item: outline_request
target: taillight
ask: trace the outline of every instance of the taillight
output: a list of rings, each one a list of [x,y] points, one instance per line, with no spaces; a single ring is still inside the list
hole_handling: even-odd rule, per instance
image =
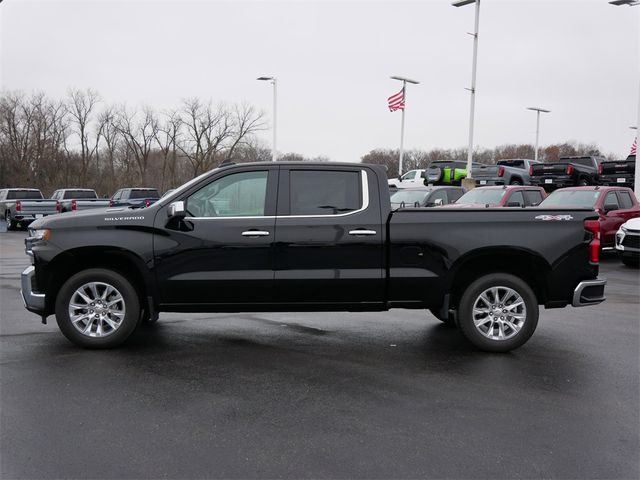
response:
[[[602,164],[599,164],[598,167],[598,175],[602,175],[603,173],[603,168]]]
[[[150,206],[152,202],[148,199],[145,199],[145,207],[149,207]]]
[[[574,169],[573,165],[568,165],[566,169],[566,174],[568,175],[572,175],[574,171]]]
[[[107,206],[112,207],[113,207],[113,203],[115,203],[111,200],[109,200],[109,205]]]
[[[505,168],[503,167],[499,167],[498,174],[499,177],[503,177],[505,172]]]
[[[532,164],[529,168],[529,175],[532,176],[533,176],[534,172],[534,171]]]
[[[72,211],[76,211],[77,209],[77,203],[75,199],[74,198],[71,202],[71,207]]]
[[[16,201],[16,211],[19,212],[22,210],[21,201]]]
[[[61,211],[61,207],[60,202],[56,200],[56,209],[57,213],[60,213]]]
[[[600,244],[601,233],[600,224],[599,220],[585,220],[584,224],[585,230],[586,230],[594,235],[589,245],[590,261],[591,263],[598,264],[599,262],[600,252],[601,242]]]

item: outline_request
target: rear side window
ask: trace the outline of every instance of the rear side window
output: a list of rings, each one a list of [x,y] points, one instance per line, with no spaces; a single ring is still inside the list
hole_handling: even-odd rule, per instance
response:
[[[346,213],[357,210],[361,207],[361,191],[360,172],[356,171],[299,170],[290,170],[290,215],[334,215]]]
[[[609,192],[605,198],[604,202],[604,206],[611,205],[615,205],[617,210],[618,209],[620,208],[618,200],[616,195],[615,192]]]
[[[633,206],[633,202],[629,193],[625,191],[620,191],[618,192],[620,203],[621,208],[625,209],[632,208]]]
[[[535,206],[541,203],[543,199],[541,192],[533,190],[528,190],[524,192],[525,200],[527,206]]]
[[[159,194],[157,190],[153,189],[144,190],[138,189],[134,189],[136,190],[131,190],[129,198],[133,199],[150,198],[158,198]]]
[[[520,206],[524,206],[524,198],[522,192],[523,191],[517,191],[512,194],[508,200],[507,204],[513,204],[517,203]]]
[[[25,200],[30,199],[42,199],[43,197],[40,191],[9,191],[7,195],[7,199]]]

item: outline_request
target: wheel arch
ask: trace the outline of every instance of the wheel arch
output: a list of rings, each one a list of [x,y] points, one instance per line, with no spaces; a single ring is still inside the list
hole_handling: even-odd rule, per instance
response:
[[[547,261],[535,252],[525,249],[507,249],[497,247],[495,248],[486,248],[471,252],[456,261],[449,271],[446,284],[450,295],[449,304],[453,309],[457,306],[464,291],[473,281],[482,276],[493,273],[507,273],[515,276],[526,282],[532,289],[539,304],[544,304],[548,297],[547,278],[551,268]]]
[[[47,264],[45,277],[46,311],[51,315],[55,310],[55,303],[59,290],[69,277],[81,271],[92,268],[102,268],[116,271],[132,282],[140,300],[140,306],[148,306],[148,297],[157,298],[154,277],[142,259],[130,250],[106,246],[88,246],[73,249],[60,253]]]

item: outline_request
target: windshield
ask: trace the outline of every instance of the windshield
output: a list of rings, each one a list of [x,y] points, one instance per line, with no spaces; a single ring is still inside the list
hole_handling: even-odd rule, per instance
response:
[[[462,195],[455,203],[459,204],[466,203],[496,204],[498,204],[507,192],[503,189],[485,188],[476,188]]]
[[[390,197],[391,203],[395,203],[399,204],[403,202],[408,206],[413,206],[417,202],[421,205],[429,193],[431,191],[425,190],[401,190],[396,192]]]
[[[546,199],[541,202],[540,207],[573,206],[573,207],[590,208],[594,208],[596,202],[600,195],[601,191],[585,190],[559,190],[550,194]]]
[[[165,199],[171,197],[177,196],[177,194],[182,192],[189,188],[193,185],[197,183],[202,179],[210,174],[217,169],[213,169],[203,173],[196,177],[192,179],[170,192],[165,193],[162,199]]]

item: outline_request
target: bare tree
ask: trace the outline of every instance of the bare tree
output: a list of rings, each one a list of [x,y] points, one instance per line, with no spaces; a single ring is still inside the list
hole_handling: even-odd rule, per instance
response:
[[[176,186],[177,143],[180,133],[180,129],[182,125],[182,118],[177,110],[166,112],[164,121],[157,125],[154,138],[162,155],[162,166],[161,189],[163,191],[168,188]],[[167,181],[167,169],[169,178]]]
[[[150,108],[145,107],[141,113],[135,111],[130,113],[123,107],[118,115],[117,128],[121,135],[129,153],[131,153],[138,169],[139,179],[145,185],[147,181],[147,171],[153,143],[157,134],[158,123],[153,112]]]
[[[81,164],[80,181],[84,183],[86,180],[89,167],[96,153],[100,136],[100,133],[93,134],[91,130],[92,115],[96,106],[100,99],[98,93],[91,89],[82,90],[78,89],[70,89],[68,96],[69,103],[68,110],[75,133],[77,135],[80,146],[79,156]]]

